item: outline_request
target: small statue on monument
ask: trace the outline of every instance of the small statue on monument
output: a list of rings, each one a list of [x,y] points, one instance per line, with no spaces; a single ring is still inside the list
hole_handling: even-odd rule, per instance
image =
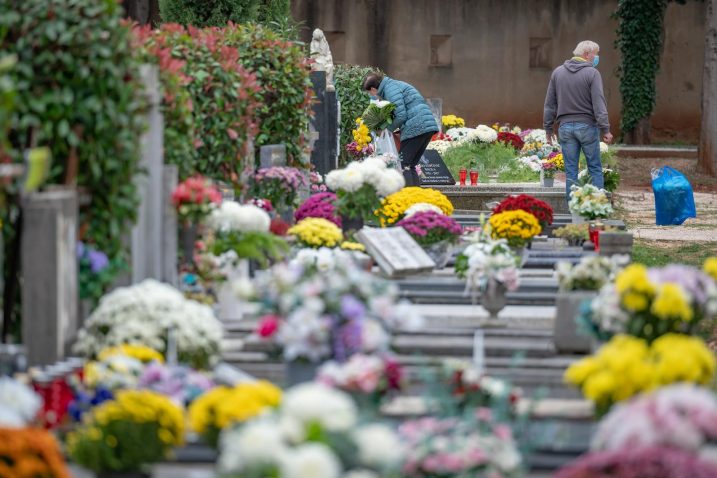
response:
[[[334,66],[330,47],[322,30],[317,28],[313,31],[312,40],[310,46],[310,55],[314,62],[312,66],[312,70],[317,71],[326,71],[326,79],[327,91],[334,91],[333,76]]]

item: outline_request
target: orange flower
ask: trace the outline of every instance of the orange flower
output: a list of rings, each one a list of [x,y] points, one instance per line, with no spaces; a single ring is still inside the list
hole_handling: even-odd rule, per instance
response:
[[[42,429],[29,428],[19,429],[8,429],[0,428],[0,478],[33,478],[39,476],[51,478],[72,478],[65,466],[58,444],[52,435]]]

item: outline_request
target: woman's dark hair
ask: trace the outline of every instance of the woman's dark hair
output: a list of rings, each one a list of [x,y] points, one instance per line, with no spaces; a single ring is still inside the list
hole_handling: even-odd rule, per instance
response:
[[[364,91],[368,91],[372,88],[378,89],[384,77],[382,73],[368,73],[364,79],[362,84],[362,88]]]

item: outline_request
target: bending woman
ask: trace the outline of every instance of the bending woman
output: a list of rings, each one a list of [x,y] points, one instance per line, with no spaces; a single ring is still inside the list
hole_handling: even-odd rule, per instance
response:
[[[394,120],[388,131],[392,132],[399,128],[401,133],[400,158],[404,176],[407,186],[419,186],[419,179],[416,167],[433,135],[440,130],[429,107],[417,89],[407,83],[392,79],[379,73],[370,73],[364,78],[363,89],[371,95],[395,104]]]

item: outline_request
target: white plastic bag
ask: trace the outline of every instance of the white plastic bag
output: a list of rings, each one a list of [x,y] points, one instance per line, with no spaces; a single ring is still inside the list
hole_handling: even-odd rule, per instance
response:
[[[391,158],[386,161],[389,164],[393,163],[394,167],[400,172],[402,172],[402,168],[398,151],[394,141],[393,135],[386,129],[384,129],[379,136],[375,138],[374,145],[375,150],[374,154],[378,156],[387,156]]]

